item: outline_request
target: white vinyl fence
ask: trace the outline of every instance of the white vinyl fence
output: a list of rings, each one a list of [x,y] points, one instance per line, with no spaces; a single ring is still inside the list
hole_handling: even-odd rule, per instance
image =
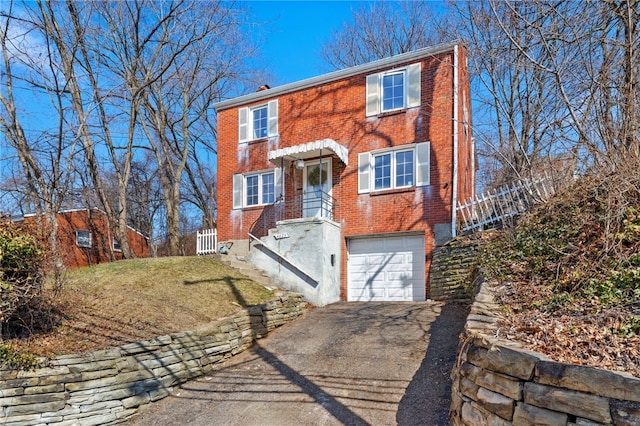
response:
[[[457,212],[460,230],[465,233],[478,231],[502,222],[505,219],[529,211],[534,204],[548,200],[555,191],[553,183],[550,176],[546,175],[540,178],[531,180],[525,179],[506,185],[483,194],[475,199],[458,203]]]
[[[196,254],[198,255],[215,254],[217,249],[217,229],[208,229],[208,230],[197,231],[197,243]]]

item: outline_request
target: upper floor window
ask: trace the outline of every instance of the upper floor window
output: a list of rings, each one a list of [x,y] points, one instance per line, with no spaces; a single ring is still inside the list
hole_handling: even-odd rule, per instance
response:
[[[92,242],[91,233],[90,231],[82,230],[77,230],[75,231],[76,237],[76,245],[79,247],[87,248],[91,248],[92,246]]]
[[[272,100],[265,104],[252,107],[244,107],[239,109],[239,142],[241,143],[278,135],[278,100]]]
[[[251,109],[252,119],[253,139],[258,139],[267,137],[267,111],[268,109],[266,105]]]
[[[405,74],[404,72],[397,72],[391,74],[382,76],[382,112],[387,111],[404,108],[405,92],[404,78]]]
[[[421,64],[417,63],[402,68],[370,75],[366,77],[366,115],[369,116],[391,111],[418,106],[420,105],[421,82],[420,76]]]
[[[282,193],[281,169],[278,168],[267,171],[233,175],[233,209],[272,204],[273,204]]]
[[[430,159],[430,144],[426,142],[413,145],[409,148],[404,146],[389,150],[360,153],[358,157],[358,193],[364,193],[392,189],[406,188],[414,186],[420,186],[429,185]]]

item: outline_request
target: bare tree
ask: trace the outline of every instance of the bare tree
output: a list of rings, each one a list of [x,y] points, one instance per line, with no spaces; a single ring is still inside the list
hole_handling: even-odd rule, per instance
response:
[[[325,62],[334,69],[340,69],[407,52],[431,45],[442,40],[442,36],[438,30],[440,26],[437,21],[438,15],[431,9],[429,2],[419,1],[385,2],[381,0],[373,3],[364,4],[358,9],[353,12],[353,22],[347,23],[339,30],[333,33],[332,38],[323,46],[322,56]]]
[[[590,163],[614,165],[629,155],[638,156],[639,129],[638,58],[637,52],[640,44],[639,1],[585,2],[574,1],[556,2],[541,0],[517,3],[489,0],[482,5],[489,13],[485,15],[492,25],[497,37],[503,37],[515,54],[549,84],[544,87],[552,104],[540,111],[547,116],[557,146],[561,143],[565,150],[580,154],[583,159]],[[521,27],[528,37],[524,39],[512,30]]]
[[[545,11],[524,2],[511,5],[504,2],[452,2],[451,7],[454,18],[449,20],[457,24],[445,28],[451,37],[462,37],[468,45],[474,109],[474,136],[479,142],[479,151],[485,160],[484,166],[491,171],[491,176],[484,179],[486,185],[492,186],[517,178],[528,177],[541,168],[540,163],[553,152],[557,138],[558,124],[563,122],[567,112],[554,94],[554,77],[531,62],[513,42],[526,46],[527,54],[536,58],[543,65],[547,60],[547,53],[540,46],[538,35],[526,22],[531,21],[542,23],[550,21]]]
[[[77,140],[71,132],[70,122],[74,120],[73,113],[68,111],[69,99],[65,81],[62,77],[58,64],[59,58],[54,50],[48,49],[47,34],[40,34],[44,39],[36,40],[30,34],[38,29],[36,23],[14,12],[14,3],[10,2],[2,13],[0,33],[0,45],[2,53],[2,74],[4,83],[0,91],[0,129],[17,156],[23,178],[18,177],[2,183],[17,184],[8,189],[22,193],[24,201],[38,214],[40,231],[47,229],[53,270],[57,272],[61,266],[57,237],[58,226],[56,216],[73,178],[75,166]],[[32,101],[29,97],[42,95],[49,110],[54,112],[48,125],[39,130],[25,129],[20,112]]]
[[[205,170],[198,160],[203,151],[212,151],[212,141],[215,136],[208,122],[208,114],[214,101],[220,98],[220,82],[236,77],[242,61],[250,51],[242,49],[242,33],[236,23],[236,12],[219,3],[207,3],[195,6],[170,22],[161,32],[171,36],[176,23],[182,29],[180,37],[170,38],[164,46],[160,59],[168,63],[167,71],[162,77],[154,80],[145,92],[141,105],[141,124],[151,149],[157,159],[158,175],[164,194],[166,225],[170,255],[180,255],[180,208],[182,188],[187,187],[193,196],[194,205],[202,209],[203,216],[211,218],[207,188],[199,188],[203,182],[197,175]],[[221,50],[220,45],[237,47],[233,50]],[[205,15],[211,17],[206,20],[196,19]]]
[[[178,236],[182,187],[200,185],[208,166],[195,161],[202,151],[214,152],[215,138],[208,115],[211,103],[221,99],[254,75],[246,60],[254,54],[247,37],[241,30],[245,15],[232,4],[178,0],[160,3],[148,0],[133,2],[58,2],[40,0],[35,3],[25,2],[19,6],[20,13],[3,11],[3,71],[9,82],[2,91],[2,125],[23,165],[22,169],[32,202],[41,210],[41,200],[53,198],[46,191],[60,188],[61,197],[65,192],[60,184],[53,185],[44,178],[49,175],[60,179],[62,167],[68,163],[67,180],[76,180],[68,185],[77,186],[86,175],[92,188],[91,192],[105,210],[114,236],[119,240],[124,257],[134,256],[127,241],[127,226],[131,218],[131,180],[145,174],[133,168],[151,151],[157,163],[155,175],[161,183],[167,229],[171,235]],[[48,96],[59,100],[53,115],[60,124],[51,131],[25,134],[21,123],[30,113],[28,107],[20,109],[11,88],[19,75],[29,83],[32,97]],[[6,45],[13,41],[11,29],[26,27],[22,34],[37,38],[39,47],[46,52],[51,71],[42,69],[37,49],[22,49],[23,57],[11,54],[17,47]],[[211,187],[188,189],[192,201],[212,223]],[[137,199],[135,208],[139,217],[141,199]],[[56,212],[56,206],[50,202],[47,211]],[[26,118],[31,127],[42,125]]]

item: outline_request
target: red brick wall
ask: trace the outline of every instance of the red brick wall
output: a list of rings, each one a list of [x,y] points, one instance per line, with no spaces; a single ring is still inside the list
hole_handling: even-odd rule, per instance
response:
[[[242,152],[238,148],[238,107],[218,111],[218,229],[220,240],[247,239],[247,233],[263,213],[263,208],[232,210],[232,174],[273,168],[267,158],[268,151],[326,138],[333,139],[349,149],[349,163],[346,167],[337,158],[333,158],[333,195],[339,205],[337,214],[345,239],[342,252],[346,254],[346,239],[351,236],[404,231],[421,231],[425,232],[426,266],[427,278],[433,246],[433,224],[451,222],[453,143],[453,74],[453,50],[422,59],[422,77],[421,106],[379,117],[365,117],[365,78],[367,74],[362,74],[310,88],[277,96],[279,104],[279,138],[250,142]],[[431,142],[431,181],[429,186],[386,192],[382,194],[358,194],[357,182],[358,153],[426,141]],[[284,172],[285,196],[289,201],[297,196],[302,186],[302,172],[292,167]],[[461,140],[466,139],[459,146],[460,173],[470,173],[470,136],[464,139],[461,118],[458,125]],[[469,92],[464,49],[460,49],[460,90],[465,92],[468,103]],[[460,193],[469,193],[472,181],[469,176],[461,176],[458,183]],[[346,296],[346,255],[342,263],[342,294]],[[391,69],[418,62],[414,61],[395,65]],[[462,102],[459,103],[459,117],[463,116]],[[254,104],[263,104],[267,99],[263,99]]]
[[[122,259],[122,253],[113,249],[113,237],[110,231],[105,214],[98,210],[72,210],[57,214],[58,224],[58,237],[63,263],[68,268],[74,268]],[[148,246],[146,238],[132,229],[128,229],[128,238],[130,246],[136,257],[144,258],[148,256]],[[79,247],[76,243],[76,230],[91,231],[92,248]],[[35,217],[24,218],[26,222],[33,221]]]

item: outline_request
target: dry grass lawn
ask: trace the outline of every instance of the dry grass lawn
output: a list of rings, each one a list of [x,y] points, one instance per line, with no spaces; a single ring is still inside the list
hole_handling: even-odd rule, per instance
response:
[[[9,340],[22,348],[41,356],[49,356],[80,352],[135,342],[170,333],[189,330],[219,318],[231,315],[244,307],[261,303],[272,298],[273,292],[247,278],[235,270],[207,257],[166,257],[127,260],[72,270],[67,272],[64,289],[55,304],[52,329],[25,338]]]

